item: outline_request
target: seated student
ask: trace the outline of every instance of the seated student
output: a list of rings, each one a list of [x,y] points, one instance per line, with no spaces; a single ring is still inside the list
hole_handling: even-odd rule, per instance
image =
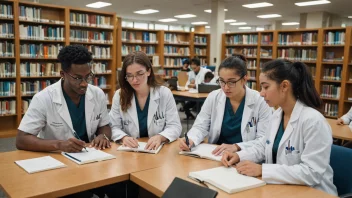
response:
[[[343,124],[349,125],[349,127],[352,131],[352,106],[351,108],[347,113],[337,120],[337,124],[340,125],[345,125]],[[350,141],[343,145],[346,147],[352,148],[352,141]]]
[[[182,65],[181,71],[185,71],[188,72],[192,70],[189,68],[190,61],[189,63],[189,61],[187,58],[183,59],[182,61],[183,67]]]
[[[322,114],[322,101],[315,88],[312,77],[309,72],[307,67],[304,63],[298,62],[293,63],[286,60],[277,59],[269,62],[265,64],[260,75],[260,81],[262,89],[260,94],[271,107],[278,105],[280,108],[274,112],[270,120],[270,125],[265,137],[250,148],[235,153],[225,152],[222,157],[222,163],[226,166],[230,166],[236,164],[237,171],[241,174],[251,176],[261,176],[264,181],[269,184],[285,184],[306,185],[326,192],[330,194],[337,195],[336,188],[333,183],[333,171],[329,164],[332,141],[332,134],[331,129],[325,118]]]
[[[121,142],[124,145],[133,148],[138,147],[138,140],[135,138],[150,137],[145,149],[156,149],[164,142],[171,142],[175,140],[180,136],[182,129],[175,101],[171,92],[168,88],[161,86],[156,82],[151,63],[145,52],[134,52],[125,57],[123,63],[122,70],[119,77],[119,82],[121,89],[117,90],[114,96],[111,110],[109,114],[110,118],[110,125],[112,129],[112,140]]]
[[[205,74],[204,83],[202,84],[217,85],[217,82],[216,82],[218,78],[217,76],[216,78],[212,72],[208,72]]]
[[[272,113],[272,111],[257,91],[251,89],[246,86],[247,78],[246,58],[242,55],[235,57],[232,56],[225,59],[219,66],[219,78],[218,83],[222,88],[210,93],[204,103],[201,110],[188,134],[190,147],[194,145],[196,146],[202,142],[206,136],[210,136],[207,142],[220,145],[212,153],[216,155],[220,155],[225,151],[235,152],[251,146],[259,139],[264,136],[269,124],[269,118]],[[181,138],[179,145],[181,150],[190,150],[185,142],[185,138]]]

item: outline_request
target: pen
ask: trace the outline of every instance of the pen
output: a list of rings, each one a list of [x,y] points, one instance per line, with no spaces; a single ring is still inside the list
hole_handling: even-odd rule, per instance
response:
[[[66,153],[63,154],[77,161],[81,162],[82,161]]]
[[[189,139],[187,133],[185,133],[185,135],[186,143],[190,150],[191,152],[191,149],[189,143]]]
[[[104,134],[103,133],[104,138],[109,141],[110,141],[108,137]]]
[[[76,138],[82,141],[75,131],[73,129],[73,133]],[[86,147],[83,148],[88,152],[88,149],[87,151]]]

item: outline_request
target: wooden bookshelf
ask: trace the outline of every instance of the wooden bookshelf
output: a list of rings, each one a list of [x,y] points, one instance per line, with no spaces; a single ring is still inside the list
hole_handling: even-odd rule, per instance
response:
[[[210,34],[202,33],[196,33],[192,32],[191,35],[191,40],[192,38],[191,44],[191,48],[193,48],[193,50],[191,50],[191,56],[192,58],[197,57],[200,59],[201,63],[201,65],[209,65],[210,61]]]

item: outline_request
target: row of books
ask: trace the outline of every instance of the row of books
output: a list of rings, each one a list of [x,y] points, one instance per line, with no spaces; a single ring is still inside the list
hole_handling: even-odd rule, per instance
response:
[[[325,52],[325,58],[323,58],[323,61],[326,62],[341,62],[343,61],[343,57],[335,57],[335,53],[333,52]]]
[[[323,71],[323,79],[326,80],[341,80],[341,70],[342,70],[341,66],[337,66],[336,68],[325,68]]]
[[[32,99],[23,99],[22,102],[22,107],[21,105],[22,113],[26,113],[26,111],[27,111]]]
[[[182,47],[168,46],[164,46],[164,54],[167,55],[185,55],[189,56],[190,54],[190,48],[188,47]]]
[[[3,62],[1,63],[0,64],[0,78],[9,77],[16,77],[16,65],[15,63]]]
[[[291,48],[287,49],[278,49],[278,55],[277,53],[278,58],[283,58],[295,61],[316,61],[317,57],[317,50],[311,49],[300,49]]]
[[[23,39],[45,40],[47,40],[63,41],[64,39],[64,35],[65,35],[63,27],[53,27],[38,25],[39,26],[25,25],[21,24],[19,27],[20,33],[20,38]]]
[[[138,33],[140,32],[128,31],[122,31],[122,41],[137,42],[154,43],[158,43],[157,38],[157,37],[156,33],[146,32],[142,32],[141,34],[142,38]]]
[[[93,80],[92,85],[99,86],[97,87],[103,88],[107,88],[107,84],[106,81],[107,81],[105,77],[103,76],[99,76],[101,77],[95,77]]]
[[[122,55],[127,55],[132,52],[137,51],[142,51],[146,53],[148,55],[152,55],[156,53],[156,47],[154,46],[148,46],[132,45],[123,45],[121,48]]]
[[[263,45],[271,45],[273,41],[273,34],[262,34],[261,43]]]
[[[8,23],[1,23],[0,26],[0,37],[3,38],[14,38],[14,24]]]
[[[92,52],[93,59],[95,58],[99,58],[106,59],[104,58],[109,58],[113,57],[111,55],[111,49],[110,47],[106,47],[93,45],[90,45],[86,46],[89,51]]]
[[[247,76],[249,80],[256,80],[256,71],[250,70],[247,71]]]
[[[286,33],[280,33],[278,37],[278,44],[281,45],[316,45],[318,41],[318,33],[316,32],[310,32],[312,33],[306,32],[308,33],[301,33],[299,38],[298,35],[297,35]]]
[[[53,79],[51,80],[43,80],[29,81],[21,82],[21,95],[24,96],[29,95],[33,95],[46,88],[46,87],[51,85],[58,81],[59,80]]]
[[[24,62],[20,64],[20,75],[23,77],[28,77],[47,76],[60,76],[61,67],[61,63],[47,63],[29,62]]]
[[[315,78],[316,71],[316,67],[314,66],[308,66],[308,70],[309,70],[313,78]]]
[[[165,33],[164,36],[164,42],[167,43],[185,44],[189,44],[189,40],[185,40],[185,38],[183,37],[180,36],[182,35],[178,35],[174,33]]]
[[[111,70],[108,69],[108,63],[106,62],[93,62],[91,65],[92,70],[94,74],[109,73],[111,73]]]
[[[326,33],[324,39],[324,44],[327,45],[344,45],[345,43],[345,32],[340,31],[342,32],[337,31],[335,32],[330,31]]]
[[[14,57],[14,43],[6,41],[2,41],[4,42],[0,42],[0,57]]]
[[[201,66],[206,65],[207,65],[207,59],[205,58],[199,58],[200,62],[200,64]]]
[[[254,90],[258,89],[257,88],[257,83],[253,81],[247,81],[246,86]]]
[[[326,85],[322,85],[322,88],[321,97],[330,98],[339,99],[340,95],[341,88],[340,86],[332,85],[328,85],[324,84]]]
[[[182,58],[165,58],[164,61],[164,65],[167,66],[178,67],[183,66],[182,62]]]
[[[21,6],[20,5],[19,12],[20,12],[19,19],[25,21],[43,22],[50,22],[58,24],[64,24],[64,21],[56,20],[51,20],[42,18],[42,8],[35,7]]]
[[[332,116],[337,117],[338,115],[338,104],[334,103],[325,103],[324,106],[324,115],[327,116]]]
[[[258,42],[258,35],[252,34],[243,34],[241,35],[237,35],[227,36],[226,39],[226,44],[257,44]]]
[[[256,60],[248,60],[247,63],[247,69],[256,69],[257,65],[256,66],[257,62]]]
[[[231,56],[232,54],[237,53],[245,55],[247,57],[256,57],[257,55],[257,49],[255,48],[226,48],[226,54]]]
[[[12,115],[16,114],[16,100],[4,100],[0,101],[0,115]]]
[[[8,18],[12,19],[13,17],[13,9],[12,5],[4,4],[0,4],[0,17],[3,18]]]
[[[172,70],[168,69],[170,70],[164,70],[164,75],[170,77],[174,77],[178,75],[178,70]]]
[[[57,56],[59,52],[63,47],[61,44],[21,44],[20,47],[20,55],[21,57],[40,58],[57,58]]]
[[[270,49],[265,49],[261,48],[260,55],[262,57],[267,58],[271,58],[272,56],[272,50]]]
[[[112,32],[98,31],[83,30],[75,29],[71,29],[70,32],[70,41],[81,42],[104,43],[102,44],[112,44],[113,42],[113,37]]]
[[[16,82],[10,81],[0,81],[0,96],[15,96],[16,94]]]
[[[201,36],[195,35],[194,38],[194,43],[197,44],[207,44],[207,37],[203,36]]]
[[[195,52],[196,55],[207,55],[207,49],[205,48],[195,48],[194,52]]]
[[[113,28],[113,25],[111,25],[111,17],[99,15],[92,14],[74,13],[70,13],[70,24],[73,25],[88,26],[93,27],[112,28]]]

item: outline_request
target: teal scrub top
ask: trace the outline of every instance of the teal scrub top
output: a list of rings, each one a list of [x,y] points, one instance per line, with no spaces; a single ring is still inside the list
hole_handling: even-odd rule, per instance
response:
[[[217,143],[218,144],[223,144],[221,143],[229,144],[233,144],[238,143],[244,141],[242,140],[241,129],[241,125],[244,108],[245,101],[245,97],[244,97],[241,102],[235,114],[233,111],[233,109],[229,98],[226,98],[226,101],[224,115],[221,130],[219,139]]]
[[[89,140],[86,129],[85,109],[85,95],[80,96],[80,100],[78,106],[77,106],[65,92],[62,88],[63,92],[63,94],[66,101],[67,106],[69,111],[73,127],[73,128],[81,140],[86,142],[87,144],[89,141]]]
[[[143,110],[142,111],[139,105],[137,97],[135,95],[135,100],[136,104],[137,114],[138,118],[139,126],[140,137],[148,137],[148,126],[147,128],[148,112],[149,106],[150,94],[149,94]]]
[[[283,116],[277,133],[274,141],[272,152],[273,159],[273,163],[276,164],[277,154],[278,149],[279,145],[280,142],[284,133],[284,121]]]

